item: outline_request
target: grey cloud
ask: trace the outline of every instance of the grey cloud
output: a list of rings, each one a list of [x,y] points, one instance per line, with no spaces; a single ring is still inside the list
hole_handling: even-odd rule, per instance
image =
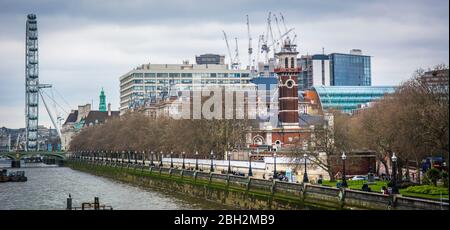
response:
[[[250,16],[253,46],[257,47],[257,35],[265,32],[265,25],[268,12],[283,13],[288,27],[295,27],[301,53],[319,53],[324,46],[327,52],[347,52],[352,48],[361,48],[364,53],[373,56],[372,67],[373,85],[391,85],[398,84],[411,76],[415,69],[449,62],[448,0],[424,1],[366,1],[362,0],[342,1],[273,1],[265,0],[239,1],[235,0],[221,1],[169,1],[61,1],[45,0],[39,1],[8,0],[0,2],[0,110],[0,125],[13,126],[23,123],[24,85],[24,38],[26,14],[36,12],[38,19],[40,54],[40,78],[42,83],[52,83],[70,103],[73,109],[76,105],[89,102],[93,99],[96,107],[98,102],[98,94],[101,87],[105,88],[107,99],[116,109],[119,104],[119,77],[141,63],[179,63],[186,58],[193,61],[194,55],[207,52],[228,54],[220,30],[225,29],[231,39],[238,36],[241,61],[246,62],[247,37],[245,23],[245,14]],[[49,122],[42,111],[41,121],[48,126]],[[6,108],[11,108],[10,112],[5,112]]]

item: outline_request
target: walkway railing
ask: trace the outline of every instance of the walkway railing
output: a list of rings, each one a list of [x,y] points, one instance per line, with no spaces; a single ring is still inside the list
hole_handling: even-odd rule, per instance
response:
[[[89,157],[81,157],[70,157],[69,159],[75,162],[80,162],[95,166],[106,166],[137,171],[148,171],[151,173],[158,173],[161,175],[177,176],[183,178],[192,178],[196,183],[198,179],[210,184],[213,182],[221,183],[227,187],[232,186],[240,188],[245,188],[247,191],[254,190],[265,192],[269,194],[280,193],[288,194],[294,197],[298,197],[304,200],[307,199],[318,200],[322,202],[334,203],[338,202],[341,207],[345,205],[358,206],[369,204],[376,209],[394,208],[403,209],[416,209],[449,210],[449,203],[429,200],[404,197],[397,195],[388,195],[377,193],[367,192],[342,188],[336,188],[306,183],[294,183],[275,180],[256,179],[256,178],[235,175],[184,169],[179,169],[167,167],[159,167],[158,161],[151,165],[146,165],[144,161],[133,161],[113,159],[96,159]]]

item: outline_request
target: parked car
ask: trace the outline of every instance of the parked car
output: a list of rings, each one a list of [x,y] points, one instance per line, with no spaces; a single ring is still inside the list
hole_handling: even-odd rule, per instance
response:
[[[352,181],[367,180],[366,176],[358,175],[351,178]]]

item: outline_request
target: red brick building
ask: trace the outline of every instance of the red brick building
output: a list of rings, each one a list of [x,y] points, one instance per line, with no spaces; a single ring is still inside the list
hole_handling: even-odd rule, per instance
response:
[[[366,151],[361,151],[357,152],[346,153],[347,157],[345,164],[346,168],[346,176],[359,175],[366,175],[370,172],[375,173],[376,171],[376,156],[374,152]],[[343,171],[343,163],[340,155],[331,155],[330,158],[332,167],[333,175],[342,175]]]

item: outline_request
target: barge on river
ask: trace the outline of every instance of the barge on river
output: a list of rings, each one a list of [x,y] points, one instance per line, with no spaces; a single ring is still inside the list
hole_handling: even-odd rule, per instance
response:
[[[27,181],[27,178],[24,171],[16,171],[8,173],[6,169],[4,169],[0,171],[0,182],[23,182]]]

